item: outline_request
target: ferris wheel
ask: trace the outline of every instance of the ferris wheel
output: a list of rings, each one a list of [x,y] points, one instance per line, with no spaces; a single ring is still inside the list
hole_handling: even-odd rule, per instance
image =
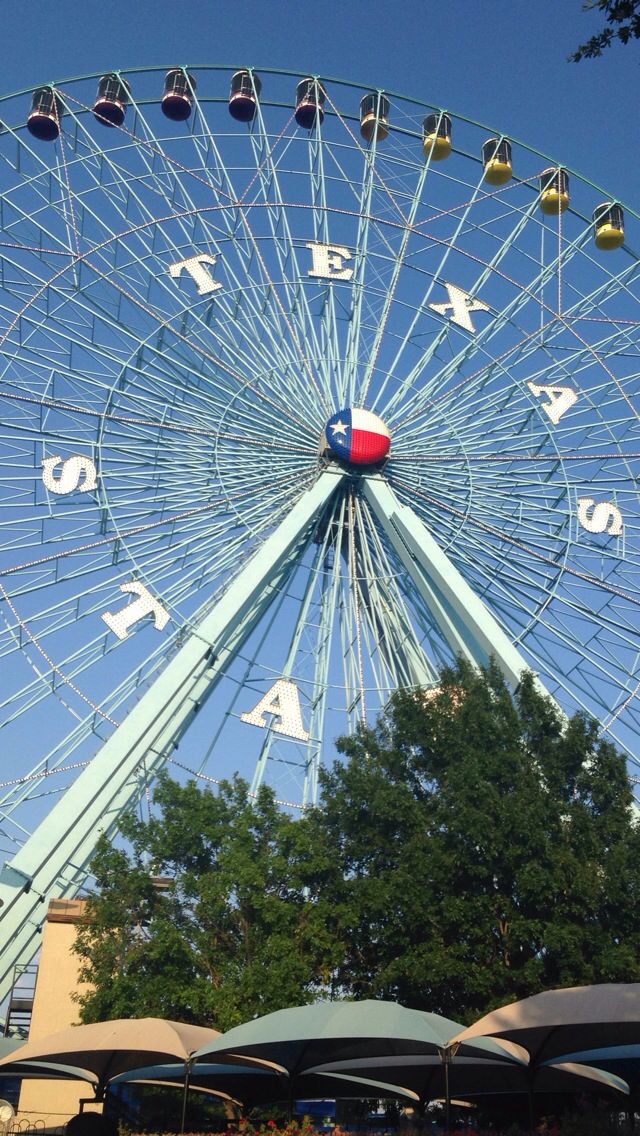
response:
[[[410,97],[292,73],[198,67],[131,71],[77,79],[0,99],[0,375],[2,563],[0,567],[2,908],[3,993],[14,965],[32,955],[47,897],[74,894],[85,876],[97,834],[144,797],[160,767],[213,784],[239,770],[256,791],[265,782],[290,809],[315,803],[320,765],[334,759],[334,738],[374,719],[396,687],[435,685],[440,667],[459,653],[480,664],[495,656],[513,688],[527,666],[567,713],[584,709],[636,763],[640,730],[639,458],[640,263],[632,248],[639,218],[586,181],[520,143]]]

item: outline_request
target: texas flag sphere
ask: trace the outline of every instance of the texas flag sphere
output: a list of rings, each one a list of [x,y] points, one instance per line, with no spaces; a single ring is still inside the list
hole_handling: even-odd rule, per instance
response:
[[[329,419],[326,428],[326,436],[329,447],[337,457],[350,463],[361,465],[371,465],[381,461],[388,455],[391,440],[389,430],[380,418],[371,412],[361,408],[341,409]]]

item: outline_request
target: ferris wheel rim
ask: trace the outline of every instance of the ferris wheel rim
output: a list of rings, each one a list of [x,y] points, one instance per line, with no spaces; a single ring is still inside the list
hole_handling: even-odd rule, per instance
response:
[[[134,235],[138,236],[142,229],[154,229],[166,222],[173,221],[180,216],[183,220],[189,214],[200,216],[204,216],[209,212],[212,216],[221,213],[230,213],[233,208],[237,208],[237,203],[218,203],[214,205],[205,206],[196,204],[191,210],[183,209],[181,213],[174,209],[165,217],[152,216],[148,221],[141,221],[126,232],[110,232],[101,246],[93,246],[81,254],[79,250],[77,256],[69,252],[69,262],[61,271],[61,276],[72,271],[81,264],[83,260],[96,253],[96,247],[104,249],[111,244],[120,242],[128,235],[132,240]],[[377,214],[373,209],[366,214],[358,213],[353,206],[350,210],[338,210],[335,206],[318,204],[314,206],[319,213],[323,213],[325,219],[340,214],[345,218],[350,216],[352,220],[364,217],[366,224],[370,225],[374,222],[378,229],[384,233],[393,229],[412,235],[418,230],[408,223],[402,211],[396,201],[398,216],[392,215],[384,215],[379,209]],[[541,610],[544,611],[550,604],[560,586],[562,575],[570,553],[571,539],[567,537],[561,547],[554,546],[555,550],[551,556],[555,561],[556,575],[552,593],[548,593]],[[451,529],[445,532],[445,545],[446,549],[455,547],[456,541],[461,540],[465,532],[465,520],[463,519],[456,530]],[[292,199],[281,198],[275,202],[276,206],[293,213],[297,210],[309,212],[309,205],[305,203],[299,204]],[[107,446],[107,437],[110,427],[104,413],[99,421],[99,436],[96,434],[96,444],[99,452],[103,443]],[[418,99],[407,96],[398,96],[391,92],[384,92],[393,99],[398,99],[414,106],[433,110],[437,109],[429,104],[423,103]],[[528,614],[529,621],[516,635],[517,641],[525,641],[530,628],[534,627],[537,618],[533,607]],[[285,109],[292,110],[292,104],[278,101],[270,101],[265,91],[265,96],[260,99],[265,108],[272,110]],[[128,75],[147,73],[157,74],[167,69],[158,67],[141,69],[132,67],[116,74]],[[565,497],[569,498],[569,487],[573,485],[567,465],[564,461],[560,460],[560,466],[564,482]],[[54,85],[58,90],[66,83],[70,85],[89,81],[101,77],[96,74],[63,81]],[[241,402],[244,396],[243,388],[238,388],[233,394],[223,413],[229,415],[233,404]],[[365,87],[349,81],[325,79],[323,76],[323,82],[334,83],[351,91],[358,88],[365,89]],[[207,95],[198,90],[198,99],[206,106],[227,101],[222,95],[210,100]],[[232,69],[219,65],[213,66],[195,67],[191,70],[219,73],[224,71],[230,73]],[[591,349],[596,365],[606,365],[608,346],[603,349],[604,353],[602,359],[598,357],[597,351],[588,345],[587,355]],[[120,377],[114,373],[111,384],[113,408],[117,409],[117,387]],[[461,152],[461,156],[472,163],[478,173],[481,158],[476,154]],[[299,72],[280,71],[267,68],[262,70],[262,74],[282,75],[288,77],[294,77],[299,76]],[[536,401],[532,393],[525,395],[533,412],[541,417],[540,405]],[[375,252],[381,266],[387,256],[390,263],[393,258],[392,251],[386,252],[383,247]],[[118,513],[113,511],[110,500],[106,499],[115,530],[117,534],[120,517]],[[217,462],[222,460],[221,451],[219,447],[220,437],[220,422],[215,437],[215,457]],[[486,255],[476,257],[478,268],[487,270],[490,266],[490,262]],[[254,200],[249,207],[255,212],[261,209],[266,212],[268,205],[266,201],[262,202]],[[256,234],[256,242],[267,244],[270,238],[266,230]],[[255,535],[259,538],[261,532],[268,530],[267,520],[258,521]],[[462,116],[456,115],[456,121],[465,122],[481,129],[488,129],[470,119],[466,119]],[[544,155],[528,146],[518,143],[513,144],[522,145],[523,150],[549,161]],[[420,137],[419,128],[412,131],[405,131],[406,136],[414,139],[417,145]],[[463,445],[469,480],[472,479],[473,472],[466,449]],[[466,502],[466,511],[465,515],[468,521],[472,511],[472,498],[470,495]],[[157,330],[150,330],[144,342],[149,345],[158,334]],[[403,491],[407,500],[411,500],[411,482],[407,481]],[[444,247],[448,245],[446,237],[436,236],[432,238],[435,244],[439,243]],[[559,448],[559,442],[550,434],[551,445],[555,446],[556,456],[560,459]],[[579,212],[572,205],[571,209],[575,216],[587,222],[587,216]],[[473,253],[471,249],[461,249],[461,254],[473,261]],[[584,361],[586,357],[577,352],[577,356],[581,358],[580,366],[588,371],[589,364]],[[287,282],[283,279],[273,278],[276,288],[282,286],[283,290]],[[562,322],[562,317],[550,307],[549,311],[556,322]],[[626,255],[630,262],[637,263],[637,257],[628,249]],[[397,404],[397,412],[396,417],[401,417],[403,407],[402,398]],[[575,329],[567,319],[564,323],[565,329],[573,334]],[[354,574],[354,582],[356,588],[360,586],[360,577],[357,569]],[[508,541],[504,545],[501,555],[505,561],[508,555]],[[395,476],[396,481],[401,488],[403,480],[400,469]],[[400,462],[402,454],[400,441],[396,461],[396,470]],[[76,113],[83,115],[90,112],[91,107],[84,106]],[[344,116],[349,122],[358,120],[355,114],[348,113]],[[232,240],[221,232],[216,236],[219,241]],[[53,376],[50,376],[48,390],[54,393]],[[574,175],[580,179],[581,184],[592,186],[592,184],[579,175]],[[480,535],[476,532],[475,536],[476,548],[482,543]],[[493,269],[496,278],[501,276],[501,270],[499,265]],[[165,320],[168,327],[174,318],[173,311]],[[184,617],[186,627],[191,626],[190,621],[191,617],[187,613]],[[578,305],[582,302],[587,303],[590,297],[582,297],[575,301]],[[140,104],[145,108],[151,105],[151,100],[142,100]],[[631,459],[625,458],[627,473],[632,473],[631,467],[628,463]],[[384,278],[381,276],[380,295],[384,294]],[[548,574],[545,578],[545,587],[551,588],[550,579]],[[531,188],[531,178],[523,180],[522,184]],[[628,691],[621,691],[621,700],[628,699]],[[121,367],[121,375],[125,372],[128,364],[125,360]],[[38,181],[43,175],[39,172],[34,175],[34,183]],[[0,102],[17,97],[16,95],[6,95]],[[391,129],[402,133],[403,128],[392,125]],[[3,342],[10,338],[12,329],[4,335]],[[112,408],[112,401],[104,403],[104,409]],[[615,432],[611,429],[611,438],[612,444],[616,439]],[[240,524],[242,520],[242,514],[237,511],[237,519]],[[310,447],[309,454],[309,462],[313,462],[313,455]],[[418,412],[418,417],[426,412],[423,406]],[[393,463],[390,469],[390,478],[394,478]],[[140,348],[144,341],[139,338],[136,346]],[[491,497],[486,488],[487,502],[491,502]],[[518,329],[517,319],[514,319],[513,328]],[[467,352],[465,358],[469,358],[469,348],[460,350]],[[344,359],[337,358],[338,364],[344,364]],[[121,423],[124,430],[128,427],[126,421]],[[505,283],[509,283],[509,278],[503,273]],[[371,288],[371,294],[375,299],[375,288]],[[100,150],[104,148],[97,142],[96,149]],[[131,357],[133,357],[136,347],[132,346]],[[134,559],[136,553],[130,551],[129,555]],[[131,147],[135,150],[137,143],[130,143]],[[47,281],[44,287],[48,288],[52,281]],[[450,423],[450,429],[455,429],[455,423]],[[517,285],[522,292],[523,287],[521,282]],[[221,466],[218,465],[218,474],[220,479]],[[370,689],[366,683],[362,683],[363,688]],[[625,282],[622,286],[629,289],[629,284]],[[73,161],[69,168],[73,171]],[[129,424],[133,428],[133,418]],[[406,454],[410,453],[410,443]],[[446,469],[446,460],[442,466]],[[630,215],[634,215],[632,210],[629,210]],[[374,363],[372,371],[378,364]],[[287,505],[282,504],[283,511]],[[485,566],[485,577],[488,570]],[[496,536],[500,535],[496,528]],[[17,315],[16,322],[21,317]],[[461,180],[460,185],[466,184]],[[614,274],[613,279],[619,278]],[[364,394],[361,402],[365,401]],[[193,349],[193,340],[190,348]],[[447,409],[445,404],[443,412]],[[131,103],[135,103],[134,97]],[[504,518],[508,517],[505,512]]]

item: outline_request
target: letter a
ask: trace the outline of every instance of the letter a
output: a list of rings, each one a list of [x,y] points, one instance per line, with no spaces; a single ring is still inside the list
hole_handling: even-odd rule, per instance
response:
[[[253,709],[240,715],[241,720],[247,723],[263,727],[267,724],[264,719],[265,714],[273,715],[275,720],[272,725],[273,730],[300,741],[308,741],[309,735],[303,725],[298,689],[295,683],[285,679],[278,679],[260,700]]]
[[[578,399],[576,392],[571,387],[550,385],[540,385],[528,380],[527,385],[534,396],[539,397],[544,394],[550,401],[541,403],[541,408],[553,423],[557,424],[564,413],[572,407]]]

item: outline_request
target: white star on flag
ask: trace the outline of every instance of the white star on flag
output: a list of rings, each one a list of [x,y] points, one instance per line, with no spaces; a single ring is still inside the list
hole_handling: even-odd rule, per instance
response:
[[[345,436],[349,425],[343,423],[339,420],[336,424],[331,426],[331,428],[333,435],[339,434]]]

